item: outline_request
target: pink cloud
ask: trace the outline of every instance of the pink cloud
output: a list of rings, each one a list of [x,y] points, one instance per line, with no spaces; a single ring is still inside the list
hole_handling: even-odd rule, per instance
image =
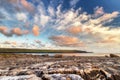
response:
[[[21,30],[21,29],[17,27],[18,28],[13,28],[11,31],[11,33],[16,35],[19,36],[29,34],[29,31],[27,30]]]
[[[49,38],[57,45],[62,46],[84,46],[84,43],[77,38],[75,37],[73,37],[61,35],[59,36],[53,36]]]
[[[96,7],[95,10],[95,16],[99,16],[104,14],[104,12],[103,7]]]
[[[19,36],[23,34],[21,29],[19,28],[14,28],[13,30],[12,28],[12,33],[18,35]]]
[[[29,34],[29,31],[27,30],[22,30],[18,27],[12,29],[8,29],[10,28],[4,26],[0,26],[0,33],[2,33],[4,35],[9,37],[13,35],[21,36],[24,35]]]
[[[73,34],[80,34],[78,33],[82,32],[82,28],[81,27],[77,27],[75,26],[70,28],[69,27],[68,32],[69,32]]]
[[[6,36],[11,36],[11,34],[8,30],[8,28],[4,26],[0,26],[0,33],[1,33]]]
[[[8,29],[8,28],[4,26],[0,26],[0,32],[3,33],[7,31]]]
[[[26,0],[20,0],[21,3],[25,9],[31,12],[34,11],[34,8],[32,4]]]
[[[33,34],[36,36],[38,36],[40,34],[40,30],[39,26],[35,25],[34,25],[32,29]]]

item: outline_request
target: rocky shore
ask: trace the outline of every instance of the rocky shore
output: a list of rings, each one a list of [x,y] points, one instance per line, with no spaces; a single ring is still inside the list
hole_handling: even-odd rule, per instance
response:
[[[115,55],[109,56],[94,57],[76,56],[67,56],[57,55],[53,56],[45,55],[40,55],[22,54],[0,54],[0,80],[120,80],[120,57]]]

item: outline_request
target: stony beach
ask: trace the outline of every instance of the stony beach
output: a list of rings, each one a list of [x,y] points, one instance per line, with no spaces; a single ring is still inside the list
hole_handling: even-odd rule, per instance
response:
[[[120,80],[120,57],[117,56],[113,54],[106,56],[70,56],[66,56],[58,54],[57,54],[53,56],[46,55],[48,54],[43,55],[21,54],[16,54],[10,53],[12,54],[6,53],[4,54],[0,54],[0,80]]]

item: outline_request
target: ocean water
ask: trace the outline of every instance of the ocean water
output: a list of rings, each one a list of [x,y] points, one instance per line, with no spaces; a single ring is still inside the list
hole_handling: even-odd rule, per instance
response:
[[[20,53],[22,54],[26,54],[39,55],[46,55],[53,56],[57,54],[62,54],[64,56],[103,56],[107,55],[110,56],[108,55],[112,53]],[[113,53],[111,54],[115,54],[120,56],[120,53]]]

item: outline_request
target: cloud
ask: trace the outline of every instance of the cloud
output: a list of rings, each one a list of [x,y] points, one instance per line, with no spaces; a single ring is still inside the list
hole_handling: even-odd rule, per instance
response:
[[[40,27],[45,27],[48,22],[50,21],[51,17],[52,16],[47,15],[46,11],[47,12],[46,10],[45,12],[45,8],[43,3],[41,2],[39,3],[42,4],[37,7],[38,12],[35,14],[34,19],[35,24],[38,24],[42,26]]]
[[[115,42],[119,43],[120,41],[120,37],[117,35],[120,35],[120,28],[110,28],[110,26],[104,26],[105,23],[111,22],[115,18],[119,16],[119,12],[115,11],[111,13],[105,13],[103,9],[103,7],[98,7],[95,9],[95,13],[93,15],[91,15],[88,14],[84,12],[79,14],[79,13],[81,10],[82,9],[75,10],[77,11],[70,9],[72,10],[67,11],[63,13],[59,10],[60,8],[59,6],[58,11],[58,13],[56,12],[57,15],[59,13],[55,22],[57,23],[52,26],[56,25],[56,27],[55,27],[58,31],[63,30],[63,31],[66,30],[71,33],[74,34],[82,33],[78,35],[85,36],[81,38],[83,39],[87,39],[84,41],[91,41],[91,45],[96,42],[99,41],[106,43]],[[110,39],[108,38],[112,36],[117,36],[114,38]],[[98,16],[95,18],[93,18],[93,16],[94,15]],[[76,37],[80,38],[79,36]],[[90,42],[85,42],[88,43]],[[74,27],[71,27],[72,26]],[[64,33],[65,35],[65,32]]]
[[[82,32],[82,28],[79,26],[76,26],[68,28],[68,32],[72,33],[73,34],[78,34]]]
[[[50,15],[50,16],[54,16],[55,14],[54,9],[50,6],[48,7],[48,11]]]
[[[16,16],[17,20],[21,21],[26,22],[27,19],[27,15],[24,13],[17,13]]]
[[[5,19],[10,20],[12,20],[11,15],[7,12],[9,11],[7,11],[3,8],[1,8],[0,11],[0,20],[7,20]]]
[[[112,43],[116,41],[109,39],[107,40],[103,40],[99,42],[101,43]]]
[[[14,4],[18,2],[18,0],[7,0],[8,2],[13,3],[14,3]]]
[[[0,32],[3,33],[4,33],[8,30],[7,27],[3,26],[0,26]]]
[[[3,42],[3,44],[10,44],[12,43],[8,41],[4,41],[6,42]]]
[[[25,34],[29,34],[29,30],[25,30],[21,33]]]
[[[70,3],[71,6],[73,6],[78,2],[80,1],[78,0],[71,0]]]
[[[89,14],[85,12],[82,12],[81,8],[75,10],[72,6],[72,8],[68,10],[62,11],[62,4],[58,5],[56,11],[50,6],[47,9],[47,11],[44,10],[44,5],[40,6],[39,9],[39,14],[36,14],[36,16],[34,18],[37,24],[41,24],[41,26],[44,26],[44,29],[48,29],[46,28],[50,27],[56,31],[54,32],[52,31],[54,30],[49,31],[49,33],[54,33],[52,34],[56,33],[56,35],[63,35],[67,35],[67,32],[71,33],[71,35],[75,35],[76,37],[76,38],[84,40],[84,43],[87,44],[91,44],[87,46],[89,46],[95,44],[93,43],[98,44],[98,42],[111,42],[113,41],[120,42],[120,37],[119,38],[118,34],[120,35],[120,29],[118,28],[109,28],[112,26],[105,26],[103,25],[109,22],[109,23],[117,17],[119,16],[119,12],[115,11],[111,13],[105,13],[103,7],[96,7],[96,8],[92,10],[94,10],[94,14]],[[65,46],[69,47],[70,46],[74,46],[71,44],[72,45],[68,45],[67,42],[68,41],[63,40],[63,36],[62,37],[56,36],[54,36],[50,38],[54,43],[52,43],[61,46]],[[110,37],[111,36],[116,36],[115,38],[110,40],[106,38]],[[41,20],[45,20],[44,19],[46,20],[41,23]],[[41,16],[41,15],[44,15],[42,19]],[[44,17],[49,17],[45,19]],[[49,24],[49,25],[46,24],[50,23]],[[78,43],[74,44],[77,45],[77,44]],[[70,42],[72,43],[72,41]]]
[[[39,26],[35,25],[34,25],[32,29],[33,34],[36,36],[38,36],[40,34],[40,30]]]
[[[41,15],[40,18],[40,23],[43,27],[47,22],[48,24],[48,22],[50,18],[50,17],[45,15]]]
[[[18,27],[10,29],[9,28],[4,26],[0,26],[0,33],[1,33],[6,36],[9,37],[13,36],[14,35],[20,36],[28,34],[30,32],[27,30],[22,30]]]
[[[14,34],[18,36],[20,36],[28,34],[30,32],[27,30],[23,30],[18,27],[14,28],[10,31],[11,36],[12,35],[14,35]]]
[[[53,36],[49,38],[57,45],[62,46],[72,47],[75,46],[83,46],[84,45],[83,42],[81,42],[78,38],[74,37],[67,36],[61,35],[57,36]]]
[[[120,43],[120,37],[110,35],[103,38],[103,39],[98,42],[99,43],[107,44]]]
[[[59,46],[66,47],[77,46],[77,48],[81,48],[78,46],[87,45],[87,47],[89,47],[93,46],[93,50],[99,44],[103,44],[98,46],[102,47],[100,46],[104,45],[109,44],[119,44],[120,42],[120,28],[115,26],[106,25],[104,24],[111,23],[115,18],[119,17],[119,12],[115,11],[111,12],[112,13],[107,13],[104,11],[104,7],[97,6],[97,7],[93,9],[94,14],[90,14],[82,11],[82,8],[76,8],[76,4],[81,0],[70,0],[69,5],[70,3],[70,7],[66,9],[64,9],[64,4],[59,3],[61,2],[50,1],[50,5],[49,3],[47,6],[42,2],[44,1],[35,0],[31,1],[25,0],[2,0],[3,4],[0,5],[1,6],[0,13],[3,16],[0,16],[1,24],[2,25],[7,25],[5,26],[0,26],[0,33],[6,36],[10,36],[9,37],[14,35],[16,36],[20,36],[25,35],[31,33],[28,31],[31,31],[34,35],[35,36],[39,36],[40,33],[44,35],[45,33],[46,37],[44,38],[48,40],[48,43],[50,42],[48,38],[50,37],[50,41],[51,39],[53,43],[50,43],[50,46],[53,46],[52,45],[56,47],[56,45]],[[6,7],[6,5],[8,5],[11,7]],[[36,41],[36,43],[41,43],[38,41]],[[47,42],[45,46],[48,46]],[[30,14],[31,12],[35,14]],[[45,31],[42,33],[43,29]],[[19,27],[14,27],[14,26],[18,26]],[[9,25],[9,27],[6,26]],[[84,42],[84,43],[82,42],[83,40]],[[51,36],[54,35],[56,36]]]
[[[39,40],[35,40],[36,43],[41,44],[41,41]]]
[[[8,36],[12,36],[12,35],[8,30],[8,28],[4,26],[0,26],[0,33],[2,33],[4,35],[10,37]]]
[[[45,45],[39,40],[34,40],[36,44],[37,42],[38,46],[39,47],[45,47]]]
[[[101,7],[97,6],[94,11],[94,12],[95,17],[98,17],[104,14],[104,12],[103,7]]]
[[[23,33],[21,29],[19,28],[14,28],[13,30],[12,28],[12,32],[11,30],[12,34],[16,34],[17,36],[21,36]]]
[[[111,13],[106,13],[102,16],[101,16],[96,19],[94,19],[90,20],[90,23],[95,24],[103,24],[111,21],[119,15],[119,12],[116,11]]]
[[[6,47],[7,48],[12,48],[10,47],[14,48],[12,47],[18,47],[19,46],[17,42],[15,41],[5,41],[1,43],[1,45]]]
[[[35,11],[34,10],[34,6],[31,4],[33,3],[31,3],[26,0],[20,0],[21,3],[25,9],[31,12]]]

